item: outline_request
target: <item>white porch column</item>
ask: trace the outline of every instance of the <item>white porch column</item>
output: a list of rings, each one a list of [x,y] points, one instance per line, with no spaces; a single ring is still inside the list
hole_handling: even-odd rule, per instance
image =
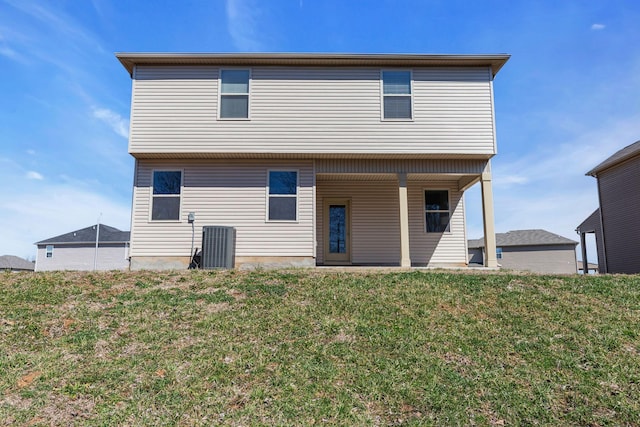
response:
[[[407,173],[400,173],[397,174],[399,185],[399,205],[400,229],[401,262],[400,263],[401,267],[410,267],[411,265],[409,237],[409,218],[407,186]]]
[[[494,211],[492,189],[492,183],[490,161],[488,161],[481,176],[481,183],[482,203],[485,252],[484,263],[485,267],[495,268],[498,267],[496,251],[496,243],[494,223]]]

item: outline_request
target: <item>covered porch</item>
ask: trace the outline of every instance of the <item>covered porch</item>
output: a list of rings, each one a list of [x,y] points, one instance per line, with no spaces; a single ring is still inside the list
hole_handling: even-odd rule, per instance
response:
[[[315,162],[315,257],[318,266],[388,266],[411,267],[467,267],[468,261],[463,192],[480,181],[482,189],[482,203],[484,234],[488,253],[494,255],[485,260],[485,267],[497,268],[490,166],[489,160],[469,159],[372,160],[364,159],[338,160],[328,159]]]

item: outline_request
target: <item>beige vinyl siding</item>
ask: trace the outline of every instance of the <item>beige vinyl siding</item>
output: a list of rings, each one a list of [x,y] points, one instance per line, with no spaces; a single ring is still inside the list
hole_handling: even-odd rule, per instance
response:
[[[324,227],[323,208],[325,199],[351,199],[351,247],[353,264],[375,264],[398,265],[400,260],[400,233],[398,199],[398,187],[397,180],[392,179],[372,181],[323,180],[318,177],[316,193],[317,201],[316,205],[317,219],[316,236],[318,244],[317,249],[317,258],[319,263],[324,263]]]
[[[640,221],[638,215],[640,211],[640,157],[622,163],[598,174],[598,182],[604,239],[604,243],[606,250],[606,271],[601,272],[614,273],[640,273]]]
[[[464,266],[467,262],[467,256],[463,194],[458,189],[457,181],[443,181],[420,179],[414,176],[408,183],[409,223],[411,260],[413,265],[427,265],[431,266],[446,265],[455,265]],[[449,190],[451,219],[450,220],[450,231],[442,233],[426,233],[425,228],[425,208],[424,193],[425,189],[439,190],[444,189]]]
[[[381,121],[380,68],[329,68],[255,67],[251,69],[250,121],[217,120],[218,68],[213,66],[138,66],[135,71],[131,118],[130,153],[141,156],[154,153],[209,154],[231,153],[364,154],[461,154],[487,156],[495,154],[493,124],[491,70],[486,68],[413,68],[414,116],[412,121]]]
[[[286,162],[254,161],[190,160],[177,162],[154,160],[138,160],[135,181],[131,255],[135,257],[158,257],[189,256],[191,249],[191,225],[187,221],[188,212],[195,212],[195,246],[201,248],[202,226],[215,225],[236,227],[236,256],[313,256],[313,164],[309,161]],[[294,170],[299,172],[298,217],[297,222],[267,222],[266,217],[266,199],[267,172],[271,169]],[[150,221],[149,211],[151,199],[150,190],[153,169],[172,170],[184,170],[180,221]]]
[[[400,237],[398,181],[395,175],[382,177],[375,180],[358,178],[338,180],[330,176],[317,179],[317,225],[316,230],[318,262],[323,263],[324,236],[323,231],[323,204],[325,198],[349,198],[351,202],[351,244],[353,264],[377,264],[398,265],[400,261]],[[413,265],[465,265],[467,261],[466,242],[462,193],[458,191],[457,181],[438,181],[412,176],[408,183],[409,223],[411,260]],[[425,233],[424,192],[427,189],[449,189],[451,204],[451,231],[447,233]]]
[[[88,270],[94,270],[94,263],[96,251],[95,244],[75,244],[55,245],[54,243],[53,255],[50,259],[46,257],[46,245],[42,245],[38,246],[36,267],[36,271],[75,270],[87,271]],[[127,244],[123,243],[100,243],[98,250],[98,256],[96,266],[97,270],[123,270],[128,268],[129,264],[127,257],[129,256]]]

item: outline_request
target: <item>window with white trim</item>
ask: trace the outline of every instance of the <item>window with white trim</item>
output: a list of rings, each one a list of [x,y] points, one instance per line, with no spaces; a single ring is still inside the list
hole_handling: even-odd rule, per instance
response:
[[[391,70],[383,71],[382,72],[382,89],[383,119],[388,120],[412,120],[412,78],[411,71]]]
[[[450,232],[450,215],[449,190],[424,190],[425,204],[425,216],[426,232]]]
[[[46,245],[46,258],[52,258],[53,256],[53,252],[54,246],[52,245]]]
[[[503,251],[501,247],[497,247],[496,250],[496,258],[498,259],[502,259],[503,255]]]
[[[267,217],[269,221],[297,221],[298,180],[298,171],[274,170],[268,171],[268,200]]]
[[[151,220],[156,221],[175,221],[180,219],[181,188],[182,186],[182,171],[178,170],[157,170],[153,172],[153,184],[152,199]]]
[[[249,93],[250,69],[222,69],[220,72],[220,82],[219,119],[249,119]]]

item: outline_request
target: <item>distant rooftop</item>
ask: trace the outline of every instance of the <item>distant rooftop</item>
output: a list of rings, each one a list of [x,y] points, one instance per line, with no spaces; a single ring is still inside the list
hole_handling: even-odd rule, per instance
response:
[[[36,245],[55,244],[69,244],[96,243],[97,224],[85,228],[43,240],[35,243]],[[104,224],[100,224],[99,235],[99,243],[125,243],[129,241],[130,235],[130,231],[122,231],[116,228]]]
[[[541,229],[532,229],[530,230],[516,230],[505,233],[496,233],[496,246],[500,247],[519,246],[552,245],[564,245],[573,244],[577,246],[578,242]],[[472,249],[484,248],[484,238],[478,239],[468,239],[468,247]]]
[[[595,177],[601,172],[608,168],[616,165],[637,155],[640,155],[640,140],[632,144],[621,149],[605,160],[585,174],[587,175]]]
[[[11,255],[4,255],[0,257],[0,270],[19,270],[34,271],[34,263],[19,257]]]

